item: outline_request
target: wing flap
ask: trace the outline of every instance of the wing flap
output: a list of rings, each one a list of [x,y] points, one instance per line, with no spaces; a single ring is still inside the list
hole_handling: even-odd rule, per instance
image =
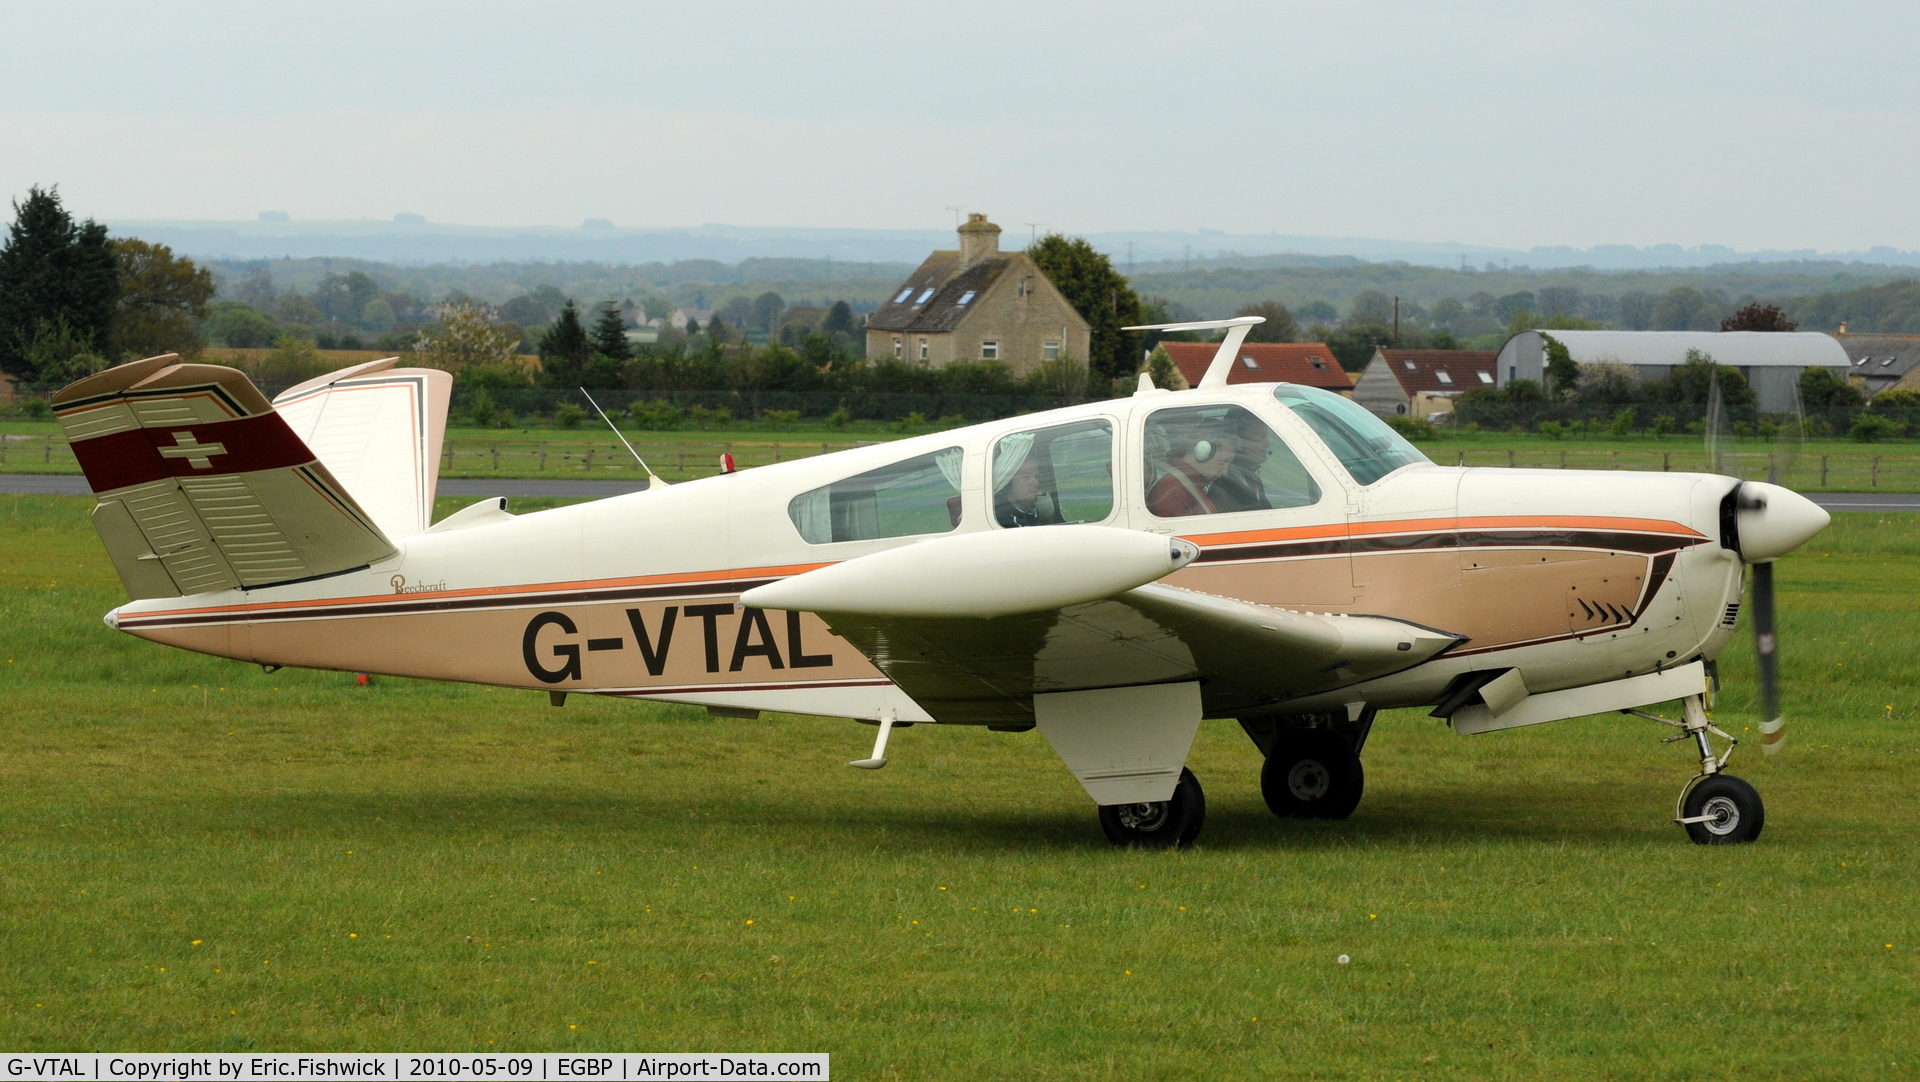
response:
[[[942,723],[1031,724],[1033,694],[1203,680],[1203,706],[1209,716],[1236,715],[1390,674],[1421,664],[1464,640],[1461,636],[1382,617],[1301,614],[1155,583],[1107,599],[1040,613],[989,619],[895,618],[822,613],[829,624]]]

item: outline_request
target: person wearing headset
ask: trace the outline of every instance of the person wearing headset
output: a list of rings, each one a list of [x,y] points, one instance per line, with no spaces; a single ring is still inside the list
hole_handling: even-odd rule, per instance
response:
[[[1221,513],[1227,512],[1271,509],[1272,505],[1259,472],[1271,455],[1270,432],[1265,424],[1251,415],[1242,415],[1233,426],[1235,452],[1230,469],[1208,490],[1208,496]]]
[[[1029,456],[1020,466],[995,497],[995,518],[1000,526],[1009,528],[1059,523],[1060,517],[1053,511],[1049,501],[1043,501],[1041,493],[1039,463],[1036,457]]]
[[[1173,438],[1166,459],[1169,470],[1148,492],[1147,509],[1157,517],[1167,518],[1219,513],[1218,508],[1208,494],[1211,487],[1228,472],[1235,455],[1234,441],[1223,432],[1209,428]]]

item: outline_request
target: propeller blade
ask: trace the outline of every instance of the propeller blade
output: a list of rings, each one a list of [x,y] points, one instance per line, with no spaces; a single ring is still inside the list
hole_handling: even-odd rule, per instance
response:
[[[1752,565],[1753,573],[1752,617],[1755,634],[1761,721],[1762,751],[1771,756],[1779,750],[1784,739],[1784,720],[1779,703],[1776,645],[1773,563],[1767,562]]]

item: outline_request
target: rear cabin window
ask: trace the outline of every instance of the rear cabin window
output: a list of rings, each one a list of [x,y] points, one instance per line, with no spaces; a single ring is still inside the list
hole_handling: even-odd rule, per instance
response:
[[[1143,450],[1147,509],[1157,517],[1170,518],[1307,506],[1320,502],[1320,487],[1283,440],[1259,417],[1239,405],[1223,404],[1158,410],[1147,420]]]
[[[1113,431],[1110,421],[1098,419],[1010,434],[1000,439],[994,447],[991,482],[994,520],[1003,527],[1102,522],[1113,513]]]
[[[1431,462],[1426,457],[1380,419],[1351,399],[1321,389],[1282,384],[1274,392],[1277,399],[1314,430],[1357,483],[1367,486],[1405,465]]]
[[[883,466],[798,495],[790,501],[788,515],[805,542],[820,544],[950,532],[960,524],[962,505],[960,487],[963,450],[955,446]]]

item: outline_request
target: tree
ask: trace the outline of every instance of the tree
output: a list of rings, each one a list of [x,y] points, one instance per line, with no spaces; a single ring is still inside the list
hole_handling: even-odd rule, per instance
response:
[[[755,329],[770,333],[775,329],[786,304],[779,294],[769,291],[761,294],[753,300],[751,312],[751,324]]]
[[[110,334],[111,356],[147,357],[171,352],[192,358],[206,345],[200,328],[216,290],[211,272],[182,257],[175,257],[169,247],[131,238],[112,241],[112,248],[120,273],[120,295]]]
[[[1235,312],[1235,316],[1261,316],[1266,318],[1265,323],[1255,325],[1249,330],[1246,342],[1292,342],[1298,330],[1294,314],[1280,301],[1264,301],[1243,306]]]
[[[378,285],[372,278],[361,272],[356,271],[344,276],[331,274],[321,281],[312,298],[329,320],[353,324],[359,323],[364,307],[379,296]]]
[[[1802,369],[1798,382],[1803,408],[1810,410],[1856,407],[1861,406],[1862,396],[1860,391],[1831,369],[1816,367]],[[1912,391],[1887,390],[1874,397],[1873,404],[1876,408],[1889,407],[1900,403],[1900,395],[1913,395]]]
[[[1547,378],[1547,391],[1555,398],[1568,398],[1573,394],[1580,374],[1580,365],[1572,359],[1570,352],[1566,346],[1552,337],[1542,335],[1546,357],[1544,366]]]
[[[1357,294],[1350,303],[1348,317],[1349,321],[1362,321],[1384,323],[1390,322],[1394,315],[1393,299],[1379,289],[1366,289]]]
[[[1581,292],[1577,287],[1567,286],[1548,286],[1539,290],[1537,298],[1537,308],[1543,315],[1579,315]]]
[[[1466,308],[1459,299],[1452,297],[1443,297],[1436,302],[1431,314],[1432,321],[1436,326],[1456,330],[1466,317]]]
[[[841,333],[851,336],[855,330],[853,313],[849,304],[845,300],[834,302],[824,319],[820,329],[827,334]]]
[[[594,327],[592,337],[594,352],[601,356],[622,361],[629,359],[633,356],[631,345],[626,336],[625,320],[617,303],[610,300],[601,306]]]
[[[1721,321],[1720,328],[1721,332],[1744,331],[1775,332],[1790,332],[1797,329],[1798,323],[1788,319],[1779,307],[1774,305],[1763,306],[1756,302],[1741,309],[1733,315]]]
[[[422,332],[416,343],[415,350],[422,364],[457,374],[472,366],[509,363],[519,339],[519,335],[494,324],[486,307],[468,302],[443,305],[439,321]]]
[[[1523,313],[1531,313],[1537,308],[1536,295],[1527,291],[1519,291],[1498,298],[1492,305],[1492,313],[1504,324],[1511,324]]]
[[[1136,335],[1120,328],[1140,323],[1140,300],[1126,278],[1114,269],[1108,257],[1095,249],[1084,239],[1051,234],[1035,243],[1027,252],[1041,272],[1092,327],[1087,364],[1103,383],[1133,374],[1139,367]]]
[[[272,309],[277,294],[269,267],[262,265],[253,268],[235,284],[230,294],[233,298],[263,312]]]
[[[232,348],[262,348],[274,345],[280,333],[277,326],[269,316],[248,304],[237,300],[216,301],[211,305],[205,325],[205,332],[216,344]]]
[[[1676,286],[1661,297],[1654,306],[1651,317],[1651,328],[1657,330],[1713,330],[1717,325],[1722,306],[1706,293],[1692,286]]]
[[[1694,349],[1688,349],[1684,363],[1673,368],[1667,379],[1646,387],[1650,399],[1703,406],[1709,402],[1714,384],[1719,387],[1723,404],[1728,407],[1742,407],[1750,404],[1753,399],[1752,390],[1738,369],[1717,364],[1710,354]]]
[[[553,318],[553,311],[531,294],[513,297],[500,307],[499,314],[501,318],[525,326],[538,326],[546,324]]]
[[[64,325],[61,336],[94,351],[105,347],[120,289],[119,273],[105,227],[90,219],[77,225],[60,203],[57,191],[31,187],[25,201],[14,201],[15,216],[5,246],[0,249],[0,370],[32,382],[39,377],[26,353],[36,340]]]
[[[1636,291],[1622,295],[1617,301],[1620,322],[1625,329],[1634,330],[1647,330],[1652,326],[1654,310],[1658,303],[1658,298],[1651,293]]]
[[[1578,366],[1578,374],[1574,385],[1577,398],[1582,402],[1607,404],[1637,401],[1641,396],[1641,384],[1636,370],[1631,366],[1618,361],[1598,361]]]
[[[591,360],[593,346],[583,325],[576,305],[570,298],[565,303],[553,325],[540,337],[539,350],[543,367],[550,373],[583,367]]]

